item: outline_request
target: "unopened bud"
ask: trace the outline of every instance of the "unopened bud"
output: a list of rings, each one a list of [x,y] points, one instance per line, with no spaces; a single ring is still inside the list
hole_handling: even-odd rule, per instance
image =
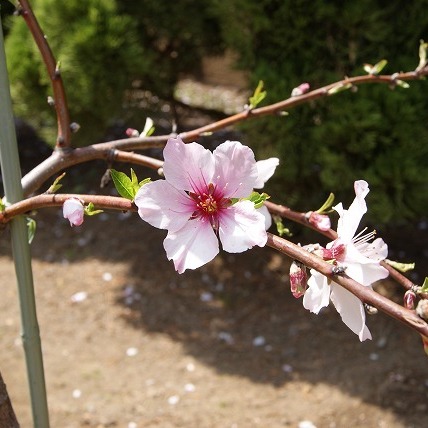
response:
[[[407,290],[404,295],[403,302],[405,308],[408,309],[412,310],[415,309],[416,298],[416,294],[411,290]]]
[[[47,98],[47,102],[49,106],[55,106],[55,102],[53,97],[52,96],[48,96]]]
[[[69,220],[71,226],[79,226],[83,223],[84,219],[84,207],[82,203],[79,199],[75,198],[69,198],[64,202],[63,207],[63,217]]]
[[[71,122],[73,123],[70,123],[70,129],[72,133],[75,133],[79,131],[80,127],[81,126],[77,123],[75,122]]]
[[[131,128],[127,128],[125,132],[126,132],[126,135],[130,138],[135,137],[139,137],[140,134],[138,130]]]
[[[330,229],[331,227],[331,223],[330,219],[327,215],[316,213],[318,212],[308,212],[307,215],[308,222],[316,228],[322,231],[326,231]]]
[[[310,87],[309,83],[303,83],[296,87],[292,90],[291,96],[293,97],[302,95],[309,91]]]
[[[290,267],[289,278],[290,276],[290,286],[292,294],[296,299],[304,295],[307,288],[307,284],[308,278],[306,268],[303,264],[297,261],[293,261]]]

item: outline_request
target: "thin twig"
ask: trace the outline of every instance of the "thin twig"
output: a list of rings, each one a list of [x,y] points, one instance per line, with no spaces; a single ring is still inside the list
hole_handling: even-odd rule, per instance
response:
[[[56,147],[62,148],[71,146],[71,136],[69,112],[66,97],[65,91],[60,71],[58,67],[53,54],[45,36],[36,18],[28,1],[26,0],[19,0],[20,6],[19,10],[21,15],[24,19],[38,47],[51,81],[54,97],[54,105],[57,117],[57,134]]]
[[[363,302],[375,307],[392,317],[400,321],[425,336],[428,336],[428,324],[413,311],[407,309],[393,302],[387,298],[379,294],[369,287],[364,286],[351,278],[344,274],[337,275],[332,273],[332,265],[305,250],[301,247],[289,241],[272,234],[268,233],[268,240],[267,245],[294,259],[298,260],[305,265],[316,270],[343,287],[349,291],[357,297]]]

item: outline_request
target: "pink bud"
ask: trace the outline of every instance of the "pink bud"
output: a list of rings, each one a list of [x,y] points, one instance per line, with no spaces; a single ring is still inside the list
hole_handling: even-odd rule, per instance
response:
[[[404,295],[404,299],[403,297],[404,303],[404,307],[411,310],[415,309],[416,294],[411,290],[407,290]]]
[[[126,134],[129,138],[134,137],[139,137],[140,134],[138,130],[131,128],[127,128],[125,132],[126,132]]]
[[[310,87],[309,83],[303,83],[296,87],[292,90],[291,96],[293,97],[302,95],[309,91]]]
[[[83,223],[84,219],[84,207],[80,200],[76,198],[69,198],[64,202],[63,207],[63,217],[69,220],[71,226],[79,226]]]
[[[311,212],[308,219],[309,223],[318,229],[322,231],[326,231],[330,229],[331,225],[331,223],[330,218],[326,215],[320,214],[316,212]]]
[[[296,299],[304,295],[307,287],[307,282],[308,278],[305,266],[301,263],[297,261],[293,261],[290,267],[289,278],[290,276],[290,286],[292,294]]]

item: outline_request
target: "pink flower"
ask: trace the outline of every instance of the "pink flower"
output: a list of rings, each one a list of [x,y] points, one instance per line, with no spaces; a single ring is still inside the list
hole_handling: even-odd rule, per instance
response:
[[[302,95],[309,91],[310,87],[309,83],[305,83],[307,82],[303,83],[293,89],[291,95],[293,97]]]
[[[334,241],[329,243],[323,253],[324,259],[333,259],[341,266],[345,268],[347,275],[365,286],[369,286],[373,283],[388,276],[388,271],[380,265],[380,261],[386,258],[388,249],[384,241],[379,238],[372,241],[374,233],[363,235],[359,234],[354,236],[362,217],[367,210],[365,198],[369,191],[367,182],[361,180],[354,183],[356,197],[348,210],[344,210],[341,203],[333,208],[339,213],[338,231],[338,238]],[[308,288],[304,296],[303,303],[304,307],[317,315],[321,308],[327,306],[330,299],[341,316],[342,320],[354,333],[358,334],[361,341],[371,339],[371,335],[365,323],[365,314],[362,302],[354,295],[339,285],[333,282],[315,270],[311,270],[312,275],[308,281]]]
[[[173,260],[176,270],[181,273],[188,269],[196,269],[213,259],[219,252],[219,239],[224,250],[231,253],[240,253],[257,245],[263,247],[266,243],[265,218],[254,206],[252,202],[245,200],[235,202],[235,199],[248,197],[257,183],[258,171],[252,150],[236,141],[227,141],[217,147],[213,153],[196,143],[184,144],[180,137],[169,139],[164,150],[164,171],[165,179],[147,183],[139,189],[135,198],[140,217],[151,225],[169,231],[163,243],[168,259]]]
[[[83,223],[84,219],[84,207],[80,200],[76,198],[69,198],[64,202],[63,207],[63,217],[69,220],[71,226],[79,226]]]

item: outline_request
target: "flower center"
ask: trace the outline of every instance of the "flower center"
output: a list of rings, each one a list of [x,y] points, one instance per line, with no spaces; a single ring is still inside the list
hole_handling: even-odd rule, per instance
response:
[[[193,212],[192,218],[204,217],[208,217],[214,229],[218,228],[218,220],[217,216],[220,210],[228,207],[231,203],[230,199],[226,198],[222,196],[221,192],[218,192],[216,186],[210,182],[207,186],[206,191],[199,193],[190,192],[189,195],[193,200],[196,204],[194,214]]]

